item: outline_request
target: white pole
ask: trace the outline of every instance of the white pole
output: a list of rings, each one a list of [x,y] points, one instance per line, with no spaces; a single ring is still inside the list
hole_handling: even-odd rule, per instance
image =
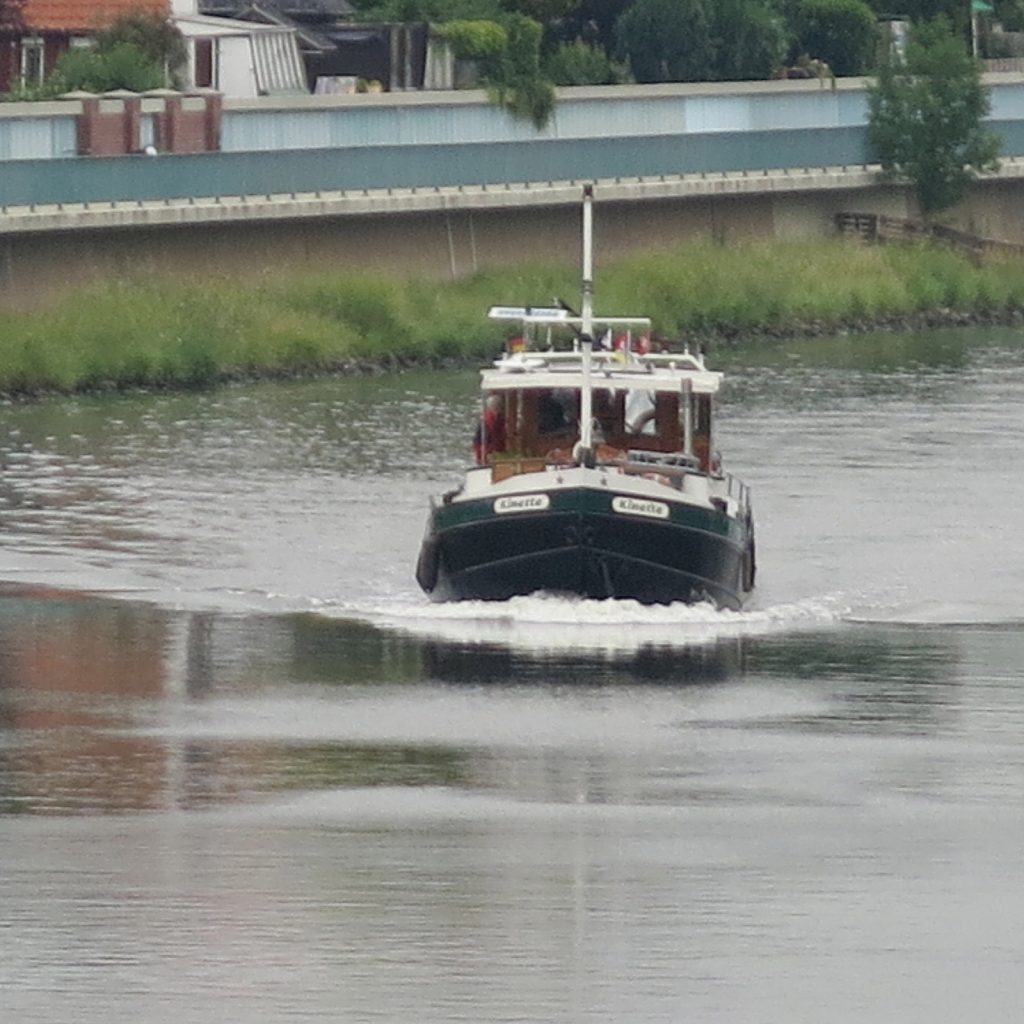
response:
[[[588,184],[584,186],[583,203],[582,303],[581,318],[582,378],[580,412],[580,445],[584,458],[588,457],[592,442],[592,394],[591,371],[593,299],[592,210],[593,186]]]
[[[681,400],[683,404],[684,453],[693,456],[693,427],[692,404],[692,382],[691,378],[685,378],[682,385]]]

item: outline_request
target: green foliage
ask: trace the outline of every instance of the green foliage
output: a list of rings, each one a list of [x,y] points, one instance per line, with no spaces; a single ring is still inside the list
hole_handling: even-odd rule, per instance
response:
[[[714,44],[714,78],[723,81],[755,80],[768,79],[783,62],[789,41],[788,34],[783,18],[767,0],[719,0],[710,7],[710,29]]]
[[[538,22],[543,25],[549,22],[564,16],[576,6],[577,0],[502,0],[502,5],[510,12],[519,14]]]
[[[103,50],[75,48],[65,53],[59,60],[48,84],[53,91],[60,93],[78,90],[100,93],[118,89],[125,89],[138,92],[161,87],[166,82],[162,68],[151,60],[139,47],[132,43],[118,42]]]
[[[99,93],[119,89],[141,92],[168,85],[168,73],[184,64],[186,57],[184,40],[179,30],[168,21],[159,16],[137,11],[123,15],[97,34],[95,47],[70,49],[61,57],[49,78],[30,98],[48,98],[66,92],[80,90]]]
[[[437,30],[438,34],[449,42],[456,58],[477,59],[497,57],[507,49],[509,42],[508,31],[502,26],[493,21],[481,20],[459,20],[446,23]]]
[[[998,167],[999,139],[984,127],[983,119],[989,111],[989,96],[981,81],[980,64],[967,51],[963,41],[954,35],[944,18],[914,27],[909,40],[905,62],[890,59],[881,69],[877,82],[870,87],[868,139],[889,178],[909,182],[914,188],[922,214],[927,218],[956,204],[964,198],[977,174]]]
[[[549,122],[555,106],[555,96],[554,87],[550,81],[537,77],[522,76],[507,83],[497,83],[490,86],[489,91],[496,102],[510,112],[513,116],[526,120],[530,120],[538,131],[542,130]]]
[[[499,0],[370,0],[357,6],[356,20],[367,22],[430,22],[436,26],[462,20],[476,21],[481,20],[498,21],[504,12]]]
[[[505,16],[504,25],[508,34],[508,46],[502,51],[482,63],[483,80],[494,101],[516,117],[530,120],[539,131],[547,125],[554,110],[555,100],[554,86],[540,71],[540,48],[543,30],[539,23],[523,15],[514,13]]]
[[[171,72],[183,65],[188,57],[183,35],[174,24],[159,15],[137,10],[124,13],[97,35],[97,46],[102,53],[110,52],[121,44],[131,44],[143,52],[153,64],[162,69],[167,69]]]
[[[995,0],[994,6],[994,16],[1006,32],[1017,32],[1024,31],[1024,0]]]
[[[868,0],[870,8],[878,15],[897,13],[914,23],[930,21],[942,16],[951,24],[956,34],[968,40],[969,32],[971,5],[970,0],[901,0],[895,5],[889,0]]]
[[[615,27],[617,53],[628,60],[633,76],[640,83],[706,81],[713,77],[714,46],[710,34],[709,20],[703,0],[637,0],[619,17]]]
[[[793,10],[791,24],[796,40],[796,51],[826,62],[837,75],[856,75],[864,73],[873,62],[878,36],[876,17],[865,0],[802,0]]]
[[[449,22],[434,29],[438,34],[449,41],[457,57],[478,60],[482,84],[488,89],[493,100],[515,116],[530,120],[539,131],[546,126],[554,110],[555,96],[553,83],[541,73],[540,52],[543,30],[539,23],[520,13],[500,14],[500,23],[488,20],[458,20]]]
[[[38,314],[0,314],[0,390],[7,393],[162,386],[176,388],[206,387],[240,375],[324,372],[362,360],[383,365],[397,360],[484,359],[494,353],[503,338],[502,325],[485,320],[485,309],[495,302],[548,302],[553,294],[571,299],[579,287],[575,269],[568,265],[492,269],[459,281],[411,280],[345,273],[242,284],[226,280],[197,283],[175,280],[127,283],[82,291]],[[727,335],[783,330],[797,322],[837,328],[868,317],[884,317],[949,308],[970,314],[1024,307],[1024,267],[1018,261],[977,266],[951,250],[930,245],[872,247],[836,239],[815,241],[755,242],[729,247],[692,240],[683,248],[649,253],[600,266],[599,309],[652,316],[655,328],[666,333],[715,331]]]
[[[610,60],[604,51],[597,46],[577,40],[557,45],[544,62],[545,74],[555,85],[566,86],[604,85],[621,83],[627,79],[626,68]]]
[[[520,14],[510,14],[505,22],[508,32],[508,47],[505,59],[504,78],[511,80],[524,76],[537,76],[540,66],[540,49],[543,33],[541,24],[530,18]]]
[[[585,43],[594,44],[610,55],[614,53],[615,46],[614,27],[616,21],[633,0],[579,0],[575,7],[555,23],[548,26],[551,40],[566,42],[581,38]]]
[[[48,80],[38,85],[26,85],[20,82],[13,82],[8,93],[0,93],[0,102],[32,102],[53,99],[65,90],[57,87],[52,81]]]

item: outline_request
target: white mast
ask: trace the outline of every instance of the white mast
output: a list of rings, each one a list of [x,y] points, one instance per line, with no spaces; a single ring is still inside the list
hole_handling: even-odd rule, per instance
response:
[[[593,318],[593,287],[592,216],[593,184],[586,184],[584,188],[582,230],[583,234],[581,336],[580,341],[582,356],[582,378],[580,412],[580,436],[579,445],[582,458],[592,463],[592,398],[591,365]]]

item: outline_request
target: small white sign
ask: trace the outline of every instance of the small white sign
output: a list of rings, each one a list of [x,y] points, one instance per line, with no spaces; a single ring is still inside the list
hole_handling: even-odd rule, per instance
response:
[[[542,511],[550,507],[550,499],[548,494],[537,494],[517,495],[498,498],[494,503],[494,511],[499,514]]]
[[[612,507],[615,512],[631,515],[662,519],[667,519],[669,515],[669,507],[664,503],[652,500],[637,499],[623,496],[615,496],[612,500]]]
[[[568,311],[561,308],[539,307],[519,307],[491,306],[488,312],[489,319],[496,320],[537,320],[543,322],[554,320],[559,321],[566,321],[570,315]]]

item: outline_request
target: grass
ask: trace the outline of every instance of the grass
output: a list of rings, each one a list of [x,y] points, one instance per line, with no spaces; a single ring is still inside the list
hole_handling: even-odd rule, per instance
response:
[[[346,274],[198,283],[170,279],[81,290],[49,310],[31,314],[0,313],[0,389],[10,395],[137,387],[199,388],[241,375],[310,374],[347,366],[487,358],[499,347],[505,329],[483,317],[489,304],[549,304],[555,295],[577,303],[577,268],[541,265],[486,271],[459,281],[414,280]],[[1000,316],[1024,308],[1024,265],[998,261],[979,267],[949,250],[931,246],[870,247],[842,240],[757,243],[727,247],[701,242],[597,267],[598,312],[651,316],[657,329],[671,336],[699,333],[730,337],[813,329],[820,332],[897,317],[951,310],[968,315]]]

